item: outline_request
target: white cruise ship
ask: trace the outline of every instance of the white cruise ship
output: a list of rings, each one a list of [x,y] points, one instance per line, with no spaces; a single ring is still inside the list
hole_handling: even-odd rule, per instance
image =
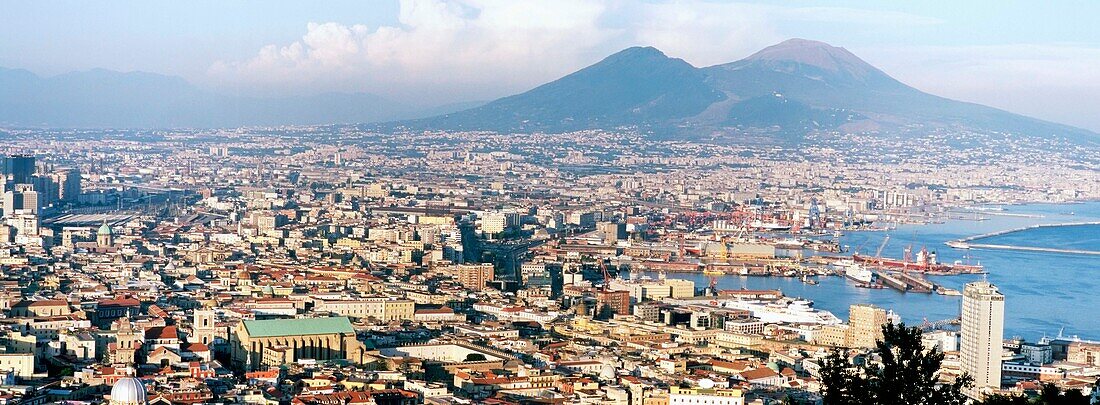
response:
[[[803,300],[784,299],[768,302],[730,299],[728,300],[720,300],[720,306],[726,308],[747,310],[755,317],[766,323],[811,324],[838,324],[843,322],[831,312],[813,308],[811,301]]]

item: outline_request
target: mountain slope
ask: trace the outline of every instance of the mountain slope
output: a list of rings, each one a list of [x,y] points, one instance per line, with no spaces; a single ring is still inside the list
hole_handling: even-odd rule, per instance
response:
[[[901,83],[845,49],[812,40],[792,39],[762,50],[740,61],[698,69],[679,59],[670,58],[654,48],[630,48],[562,78],[520,94],[499,99],[481,107],[426,119],[396,123],[407,128],[440,130],[557,131],[643,125],[664,133],[673,132],[688,136],[717,131],[738,131],[754,129],[798,135],[810,130],[842,128],[848,123],[887,131],[915,125],[931,128],[958,128],[1019,133],[1037,136],[1060,136],[1092,139],[1098,135],[1085,130],[1031,118],[976,104],[956,101],[928,94]]]
[[[722,100],[724,96],[706,83],[704,74],[683,60],[670,58],[654,48],[635,47],[616,53],[593,65],[524,93],[496,100],[480,107],[428,119],[402,123],[408,127],[509,131],[563,131],[590,128],[653,124],[660,124],[689,117],[699,113],[712,103]]]
[[[1095,134],[1080,129],[1030,118],[976,104],[956,101],[928,94],[899,82],[846,50],[820,42],[801,39],[792,39],[767,48],[739,61],[701,69],[707,74],[709,84],[736,99],[748,99],[775,94],[779,94],[818,109],[856,112],[879,124],[892,125],[919,124],[933,126],[957,126],[989,130],[1026,133],[1038,136],[1091,136]]]

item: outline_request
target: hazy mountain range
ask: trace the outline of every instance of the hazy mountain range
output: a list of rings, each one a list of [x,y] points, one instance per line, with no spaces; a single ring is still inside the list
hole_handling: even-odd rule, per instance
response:
[[[842,48],[810,40],[792,39],[762,50],[740,61],[700,68],[650,47],[630,47],[576,72],[523,93],[484,103],[456,104],[425,109],[401,104],[377,95],[332,93],[308,97],[256,98],[221,95],[199,89],[181,78],[147,73],[122,73],[104,70],[85,71],[44,78],[24,70],[0,68],[0,125],[67,127],[227,127],[249,125],[375,123],[371,128],[427,130],[486,130],[503,132],[556,131],[637,126],[658,132],[686,134],[725,131],[757,130],[798,134],[814,129],[871,130],[888,131],[903,127],[952,127],[1033,135],[1094,139],[1094,132],[1031,118],[980,105],[951,100],[922,92],[896,80]]]
[[[0,125],[44,127],[140,128],[193,127],[231,127],[257,125],[359,123],[397,120],[430,116],[470,108],[482,103],[462,103],[427,108],[410,106],[372,94],[362,93],[328,93],[305,97],[261,98],[226,95],[202,90],[179,77],[140,72],[119,72],[100,69],[70,73],[44,78],[25,70],[0,68]]]

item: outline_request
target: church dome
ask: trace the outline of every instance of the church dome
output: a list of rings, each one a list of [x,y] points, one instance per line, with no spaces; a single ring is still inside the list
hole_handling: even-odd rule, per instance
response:
[[[119,380],[113,385],[110,395],[110,405],[143,405],[147,403],[147,397],[144,384],[139,379],[132,377],[127,377]]]
[[[111,235],[112,231],[108,224],[105,221],[99,228],[97,232],[98,235]]]

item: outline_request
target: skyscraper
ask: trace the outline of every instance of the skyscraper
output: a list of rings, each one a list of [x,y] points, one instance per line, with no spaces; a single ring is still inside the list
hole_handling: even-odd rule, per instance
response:
[[[32,182],[32,177],[35,173],[35,157],[32,155],[13,155],[6,158],[7,173],[11,175],[14,184],[28,184]]]
[[[960,353],[962,370],[974,378],[973,386],[965,392],[968,397],[979,399],[984,391],[1000,388],[1002,366],[1001,362],[1004,316],[1004,297],[995,286],[985,281],[967,283],[963,293],[961,316],[961,348]]]

